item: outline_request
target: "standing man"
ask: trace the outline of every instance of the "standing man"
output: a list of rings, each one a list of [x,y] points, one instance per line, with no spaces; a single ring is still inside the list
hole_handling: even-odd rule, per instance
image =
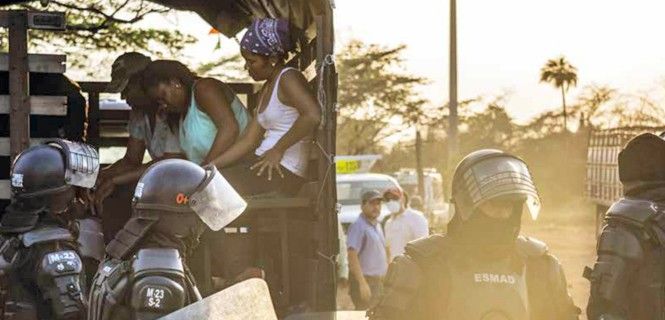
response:
[[[386,240],[390,253],[390,262],[396,257],[402,255],[408,242],[422,238],[427,237],[429,228],[428,223],[422,212],[409,208],[406,200],[407,196],[405,192],[397,188],[392,188],[384,192],[385,205],[391,214],[385,225],[385,234]]]
[[[587,268],[584,275],[591,283],[591,292],[586,314],[590,320],[607,319],[623,319],[640,320],[649,319],[660,320],[665,319],[665,301],[663,297],[665,290],[665,183],[665,140],[653,134],[646,133],[633,138],[618,155],[619,178],[624,187],[624,197],[610,207],[605,219],[607,225],[603,230],[597,244],[598,257],[593,269]]]
[[[465,319],[472,320],[495,319],[528,320],[568,320],[577,319],[579,313],[567,291],[567,285],[562,268],[556,258],[549,254],[546,244],[532,238],[519,236],[523,211],[528,211],[535,220],[540,208],[539,197],[526,164],[521,159],[497,150],[484,149],[474,152],[465,157],[457,167],[452,182],[452,194],[455,212],[447,235],[434,235],[408,244],[404,255],[397,257],[391,265],[385,281],[385,293],[368,313],[370,319]]]
[[[378,219],[383,198],[382,194],[376,190],[366,191],[362,196],[362,212],[356,221],[349,226],[347,240],[349,269],[351,274],[350,285],[350,295],[357,310],[365,310],[375,302],[383,291],[382,284],[383,278],[387,271],[389,254],[386,245],[384,236]]]

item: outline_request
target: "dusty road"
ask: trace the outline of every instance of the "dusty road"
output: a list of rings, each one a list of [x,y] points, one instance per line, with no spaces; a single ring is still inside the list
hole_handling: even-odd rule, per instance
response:
[[[563,224],[546,221],[540,221],[535,223],[529,223],[523,226],[523,230],[522,234],[531,236],[546,242],[550,248],[550,252],[557,256],[564,267],[568,283],[569,289],[577,306],[583,309],[581,320],[587,318],[584,314],[584,309],[588,300],[589,290],[589,284],[587,280],[582,277],[584,266],[592,266],[595,256],[595,236],[593,223],[589,221],[583,221],[575,223],[569,222]],[[346,289],[338,291],[338,303],[339,309],[345,310],[349,310],[353,308],[347,293]]]

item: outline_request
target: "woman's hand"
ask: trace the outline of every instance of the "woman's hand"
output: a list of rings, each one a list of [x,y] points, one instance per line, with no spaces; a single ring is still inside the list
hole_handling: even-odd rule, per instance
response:
[[[281,168],[280,163],[281,159],[283,158],[284,152],[274,148],[265,152],[260,158],[261,159],[250,168],[252,170],[258,168],[257,176],[261,176],[266,169],[268,173],[268,180],[270,181],[272,178],[273,169],[279,174],[281,178],[285,178]]]

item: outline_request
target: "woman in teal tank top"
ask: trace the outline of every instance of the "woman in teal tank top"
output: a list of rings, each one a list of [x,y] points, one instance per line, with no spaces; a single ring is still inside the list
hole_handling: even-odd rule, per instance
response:
[[[143,74],[143,87],[150,97],[158,101],[165,110],[170,113],[176,113],[180,115],[180,145],[189,160],[199,164],[207,164],[227,150],[243,132],[250,118],[248,111],[230,87],[221,81],[211,78],[200,78],[180,62],[172,60],[156,60],[148,65]]]

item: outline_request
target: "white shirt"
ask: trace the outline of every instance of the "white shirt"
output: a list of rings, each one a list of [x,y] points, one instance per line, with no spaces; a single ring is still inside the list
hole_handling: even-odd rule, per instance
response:
[[[422,212],[407,207],[403,213],[396,215],[392,214],[385,224],[385,235],[387,243],[390,249],[390,261],[404,253],[405,247],[408,242],[428,236],[428,223]]]
[[[255,152],[256,156],[260,156],[274,147],[277,143],[291,128],[300,116],[299,110],[283,103],[279,100],[278,93],[279,83],[283,74],[287,71],[295,68],[285,68],[278,76],[275,82],[272,94],[268,103],[265,109],[257,115],[257,120],[261,127],[265,129],[265,134],[262,142]],[[293,173],[302,177],[306,177],[309,158],[310,143],[311,137],[308,136],[295,143],[285,151],[280,164]]]

